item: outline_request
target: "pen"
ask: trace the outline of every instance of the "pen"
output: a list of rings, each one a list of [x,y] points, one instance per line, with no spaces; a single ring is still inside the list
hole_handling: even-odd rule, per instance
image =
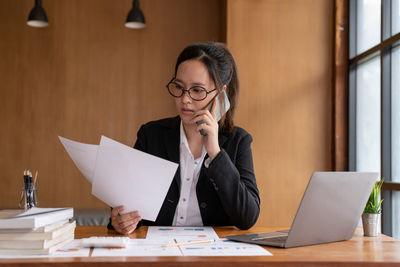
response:
[[[32,174],[30,170],[28,170],[28,182],[31,183],[32,183]]]
[[[36,182],[38,174],[38,170],[36,170],[35,176],[33,182],[34,186],[36,183]]]
[[[28,171],[26,170],[24,170],[24,178],[23,176],[24,180],[24,186],[26,186],[28,182]]]
[[[203,240],[193,241],[177,243],[173,243],[165,244],[164,247],[170,247],[181,246],[188,245],[199,244],[206,243],[215,242],[215,239],[212,239],[208,240]]]
[[[24,198],[24,209],[26,212],[27,208],[27,199],[26,192],[28,181],[28,171],[26,170],[24,170],[24,189],[23,187],[24,193],[23,192]]]

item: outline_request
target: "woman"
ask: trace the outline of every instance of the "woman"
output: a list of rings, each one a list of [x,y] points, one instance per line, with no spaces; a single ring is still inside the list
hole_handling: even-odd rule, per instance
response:
[[[260,199],[253,168],[251,147],[252,137],[244,130],[233,125],[233,116],[236,108],[239,86],[235,60],[224,44],[217,43],[198,43],[186,47],[178,57],[175,69],[175,75],[167,86],[169,92],[173,97],[179,116],[150,122],[142,126],[138,132],[135,148],[151,154],[180,164],[155,222],[142,220],[138,211],[123,214],[123,205],[112,210],[108,228],[113,229],[122,234],[129,234],[142,225],[211,226],[233,225],[241,229],[247,229],[254,225],[259,215]],[[221,106],[224,107],[224,102],[215,96],[223,96],[223,90],[227,94],[230,104],[230,108],[220,121],[216,121],[217,101],[221,101]],[[205,107],[212,105],[211,112]]]

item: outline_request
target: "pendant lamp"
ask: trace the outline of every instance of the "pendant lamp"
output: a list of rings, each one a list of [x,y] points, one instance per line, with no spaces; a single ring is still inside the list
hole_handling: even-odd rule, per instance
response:
[[[125,25],[125,27],[133,29],[141,29],[146,27],[144,15],[140,9],[139,4],[139,0],[133,0],[133,6],[129,13],[128,14]]]
[[[31,26],[32,27],[47,27],[48,25],[48,21],[46,13],[42,6],[42,0],[35,0],[35,5],[31,11],[28,18],[27,25]]]

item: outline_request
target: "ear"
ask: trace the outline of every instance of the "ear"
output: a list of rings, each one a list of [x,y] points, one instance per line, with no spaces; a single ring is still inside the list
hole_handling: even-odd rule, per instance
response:
[[[222,88],[222,91],[226,91],[227,87],[225,84]]]

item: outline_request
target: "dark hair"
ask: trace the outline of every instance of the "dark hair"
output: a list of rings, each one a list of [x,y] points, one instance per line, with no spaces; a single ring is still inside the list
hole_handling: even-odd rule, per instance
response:
[[[221,119],[219,123],[221,130],[228,133],[232,132],[234,125],[233,119],[238,100],[239,88],[239,83],[236,64],[232,55],[226,46],[222,43],[211,42],[207,43],[197,43],[189,45],[182,51],[177,60],[175,68],[175,77],[178,68],[181,63],[188,60],[195,59],[201,61],[206,67],[218,90],[222,90],[223,85],[227,86],[226,92],[230,103],[230,108],[227,112]]]

